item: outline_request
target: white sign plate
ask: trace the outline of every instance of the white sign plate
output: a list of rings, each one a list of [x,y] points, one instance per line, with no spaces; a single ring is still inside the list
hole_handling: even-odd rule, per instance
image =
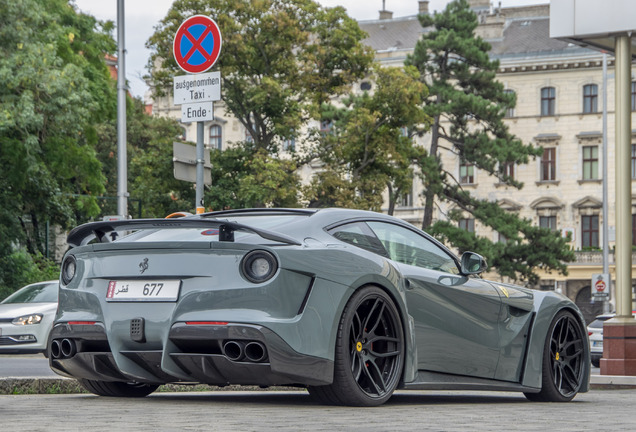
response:
[[[591,282],[592,286],[592,295],[595,297],[609,297],[610,293],[610,286],[611,280],[609,274],[592,274],[592,278]]]
[[[214,119],[213,106],[213,102],[201,102],[199,103],[190,103],[181,105],[181,111],[182,115],[181,120],[182,123],[186,123],[202,121],[210,121]]]
[[[174,105],[180,105],[186,103],[202,102],[217,101],[221,99],[221,76],[220,71],[192,75],[175,76],[173,80],[174,100]]]
[[[106,296],[106,301],[122,301],[129,302],[133,301],[152,302],[174,302],[178,298],[181,280],[110,280]]]

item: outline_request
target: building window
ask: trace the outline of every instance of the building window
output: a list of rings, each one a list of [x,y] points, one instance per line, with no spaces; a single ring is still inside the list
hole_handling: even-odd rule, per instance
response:
[[[540,216],[539,219],[539,225],[541,228],[545,228],[549,229],[553,231],[556,231],[556,216]]]
[[[631,109],[632,111],[636,111],[636,81],[632,81],[631,84]]]
[[[466,162],[461,162],[460,167],[460,183],[465,184],[474,184],[474,165],[470,163]]]
[[[598,179],[598,146],[583,146],[583,180],[589,180]]]
[[[554,87],[546,87],[541,89],[541,116],[551,116],[555,115],[555,101],[556,95]]]
[[[552,181],[556,180],[556,148],[545,148],[541,160],[541,170],[540,177],[541,181]]]
[[[474,219],[470,218],[466,218],[464,219],[460,219],[459,222],[459,228],[469,232],[474,233],[475,231],[474,223]]]
[[[594,113],[598,111],[598,86],[595,84],[590,84],[583,86],[583,113]]]
[[[360,89],[363,91],[370,91],[372,87],[371,83],[367,81],[363,81],[360,85]]]
[[[599,245],[599,215],[583,215],[582,218],[582,247],[592,247],[597,248]]]
[[[330,120],[322,120],[320,123],[320,132],[322,136],[332,133],[333,122]]]
[[[185,127],[181,127],[181,133],[180,138],[181,140],[186,141],[187,133],[187,131]]]
[[[209,132],[210,138],[210,147],[214,149],[222,150],[222,131],[221,126],[217,125],[212,125]]]
[[[498,236],[498,242],[504,244],[506,244],[508,241],[507,237],[503,234],[499,232],[497,232]]]
[[[402,207],[412,207],[413,205],[413,192],[412,187],[409,191],[401,194],[399,200],[399,205]]]
[[[515,178],[515,166],[514,162],[505,162],[507,163],[502,163],[500,166],[500,172],[502,180],[505,177],[510,178],[508,179],[514,180]]]
[[[512,106],[506,108],[504,115],[505,118],[511,118],[515,116],[515,110],[514,106]],[[505,89],[507,90],[504,90],[504,93],[508,95],[513,95],[515,94],[514,90],[509,89]]]
[[[292,138],[286,139],[283,142],[283,151],[286,151],[291,152],[295,151],[295,139],[293,136]]]
[[[632,179],[636,179],[636,144],[632,144],[631,147],[631,177]]]

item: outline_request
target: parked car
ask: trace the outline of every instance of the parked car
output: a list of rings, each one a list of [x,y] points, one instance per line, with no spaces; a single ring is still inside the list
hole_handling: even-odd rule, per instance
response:
[[[58,303],[58,294],[59,282],[55,280],[31,284],[20,289],[9,296],[0,303],[0,353],[33,353],[46,352],[48,337],[52,327]]]
[[[523,392],[529,400],[566,401],[589,389],[589,346],[582,314],[571,300],[557,293],[486,281],[477,276],[487,268],[484,258],[468,251],[459,258],[430,236],[398,218],[372,212],[341,209],[248,209],[216,212],[181,218],[95,222],[72,229],[67,240],[71,247],[62,262],[59,309],[51,336],[49,361],[52,369],[60,375],[77,378],[88,391],[104,396],[146,396],[163,383],[197,382],[215,385],[292,385],[306,388],[320,402],[370,407],[384,403],[396,389],[475,389]],[[122,238],[114,235],[122,231],[136,231]]]
[[[590,323],[587,327],[590,344],[590,356],[592,365],[596,367],[600,367],[600,360],[603,355],[603,322],[614,317],[616,313],[610,313],[608,314],[603,314],[596,316],[595,320]],[[636,314],[636,311],[631,311],[635,314]]]

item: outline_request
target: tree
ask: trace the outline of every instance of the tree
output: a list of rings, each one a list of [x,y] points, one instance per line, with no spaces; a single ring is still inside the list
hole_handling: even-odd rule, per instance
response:
[[[382,193],[388,187],[390,214],[398,196],[409,190],[413,180],[412,163],[421,157],[424,148],[415,146],[408,130],[413,133],[418,127],[421,133],[429,123],[429,119],[420,106],[427,95],[427,87],[418,80],[419,76],[416,68],[384,68],[377,66],[373,69],[374,91],[360,94],[351,94],[339,104],[324,104],[322,119],[333,126],[328,133],[317,133],[317,145],[310,154],[324,163],[324,169],[317,173],[305,192],[311,206],[341,206],[380,210],[382,205]]]
[[[94,136],[92,124],[114,114],[115,100],[114,87],[104,60],[104,54],[114,51],[115,44],[109,34],[109,24],[100,25],[90,16],[79,14],[64,0],[51,0],[44,2],[33,0],[14,1],[0,0],[0,155],[0,262],[15,252],[15,244],[23,245],[36,262],[45,249],[43,230],[47,222],[67,227],[73,224],[78,217],[90,217],[99,211],[94,197],[103,191],[103,177],[91,140]]]
[[[141,207],[141,217],[164,217],[176,211],[193,211],[195,206],[195,192],[192,183],[175,179],[173,171],[173,142],[179,140],[181,129],[177,121],[170,118],[147,115],[142,100],[127,97],[127,138],[129,195],[128,204],[129,214],[137,216]],[[111,119],[96,126],[97,136],[96,150],[102,165],[106,183],[105,196],[100,204],[102,208],[102,214],[113,214],[116,210],[117,178],[116,150],[117,146],[117,127],[115,119]]]
[[[271,153],[276,151],[281,140],[294,137],[305,123],[308,115],[316,112],[321,103],[344,91],[349,84],[362,77],[373,58],[371,51],[360,42],[364,35],[355,21],[346,15],[343,7],[323,9],[312,0],[176,0],[167,15],[158,25],[147,46],[154,51],[149,61],[150,80],[155,91],[159,94],[171,87],[172,77],[179,72],[172,54],[172,41],[177,28],[186,17],[197,14],[212,16],[219,25],[224,40],[218,63],[222,76],[222,97],[228,108],[252,136],[255,150],[264,149]]]
[[[296,174],[297,164],[293,159],[280,159],[271,155],[263,149],[255,150],[247,145],[243,144],[235,146],[224,151],[215,151],[211,152],[212,174],[212,183],[214,187],[206,191],[205,197],[212,210],[220,210],[232,208],[266,207],[298,207],[300,184],[300,177]]]
[[[456,154],[463,163],[475,167],[509,185],[520,189],[523,185],[505,174],[504,167],[508,164],[524,164],[541,153],[542,149],[524,144],[511,133],[503,120],[505,110],[515,105],[514,95],[506,94],[501,83],[496,80],[498,62],[489,60],[490,45],[474,34],[478,21],[466,0],[452,0],[444,11],[433,16],[420,15],[419,19],[423,27],[433,27],[417,43],[413,54],[407,60],[406,64],[416,66],[431,91],[424,110],[433,118],[430,149],[427,156],[419,161],[421,175],[425,187],[424,192],[425,209],[422,227],[444,238],[461,250],[477,245],[502,275],[536,281],[535,266],[566,272],[566,266],[561,262],[573,260],[573,256],[565,241],[556,234],[533,226],[528,220],[522,220],[491,202],[474,198],[462,188],[458,180],[442,163],[441,151],[446,150]],[[454,203],[462,212],[468,212],[484,224],[505,235],[507,243],[495,244],[484,238],[478,238],[446,222],[433,223],[433,211],[436,200]],[[460,212],[453,212],[451,219],[460,217]]]

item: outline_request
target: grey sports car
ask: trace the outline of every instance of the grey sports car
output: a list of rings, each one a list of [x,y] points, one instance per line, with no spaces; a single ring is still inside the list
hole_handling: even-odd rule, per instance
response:
[[[372,212],[341,209],[250,209],[217,212],[179,218],[94,222],[76,228],[67,236],[70,246],[62,265],[58,312],[49,343],[51,368],[58,374],[76,378],[88,391],[105,396],[146,396],[163,383],[202,383],[220,386],[231,384],[268,386],[283,385],[305,387],[319,402],[370,407],[384,403],[396,389],[452,389],[521,391],[532,401],[569,401],[579,392],[589,391],[589,344],[581,312],[563,295],[483,280],[478,275],[487,268],[483,257],[467,251],[459,259],[431,236],[396,218]]]

